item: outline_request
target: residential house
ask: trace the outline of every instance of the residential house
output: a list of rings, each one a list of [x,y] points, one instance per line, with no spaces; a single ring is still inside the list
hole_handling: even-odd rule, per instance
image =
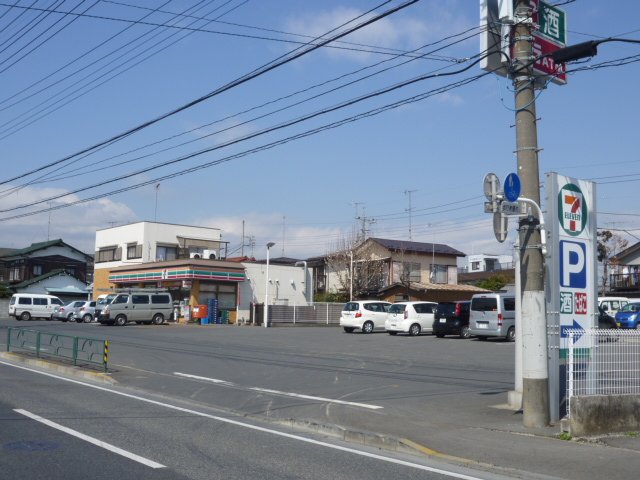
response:
[[[28,247],[20,249],[3,249],[0,253],[0,281],[8,285],[13,291],[58,294],[63,297],[86,298],[86,285],[91,281],[93,266],[93,257],[67,244],[61,238],[44,242],[33,243]]]
[[[608,267],[608,282],[606,295],[625,296],[631,298],[640,298],[640,241],[622,251],[611,258]]]

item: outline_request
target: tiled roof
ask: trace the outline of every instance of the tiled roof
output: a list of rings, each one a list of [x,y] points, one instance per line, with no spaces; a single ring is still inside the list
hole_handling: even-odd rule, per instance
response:
[[[33,243],[28,247],[20,249],[14,249],[6,253],[0,253],[0,257],[9,257],[24,256],[34,252],[55,246],[67,247],[68,248],[78,252],[87,257],[91,257],[90,256],[67,244],[61,239],[49,240],[51,241]]]
[[[41,275],[14,285],[12,285],[12,288],[15,289],[23,288],[46,279],[52,277],[59,275],[63,275],[72,276],[63,269],[56,269]]]
[[[463,292],[467,292],[480,293],[487,292],[489,291],[472,285],[462,284],[437,284],[417,282],[410,282],[410,288],[417,291],[440,291]],[[384,291],[402,285],[401,283],[396,283],[383,288],[382,291]]]
[[[422,242],[417,242],[401,240],[396,240],[377,238],[372,237],[367,240],[373,241],[390,250],[397,251],[401,251],[419,253],[424,253],[444,255],[450,255],[458,257],[463,257],[467,255],[447,245]]]

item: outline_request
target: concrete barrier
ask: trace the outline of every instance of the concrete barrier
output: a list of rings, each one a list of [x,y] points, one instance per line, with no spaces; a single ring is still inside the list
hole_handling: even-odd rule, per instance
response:
[[[640,395],[591,395],[587,396],[576,396],[571,399],[569,422],[571,436],[581,436],[600,435],[612,433],[620,433],[640,430]]]

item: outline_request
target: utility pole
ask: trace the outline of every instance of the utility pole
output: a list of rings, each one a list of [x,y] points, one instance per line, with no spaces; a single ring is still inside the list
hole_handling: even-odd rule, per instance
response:
[[[523,358],[523,423],[525,427],[534,428],[548,425],[550,420],[549,405],[549,382],[547,364],[547,344],[543,260],[538,219],[532,211],[528,216],[521,219],[519,225],[521,299]],[[533,68],[533,36],[532,13],[529,0],[515,0],[515,25],[512,78],[515,90],[515,103],[516,149],[518,172],[522,187],[522,196],[530,199],[540,205],[538,154],[536,115]]]
[[[417,190],[405,190],[403,194],[408,195],[409,205],[408,209],[405,210],[408,211],[409,215],[409,241],[412,241],[412,209],[411,198],[411,194]]]
[[[363,212],[362,216],[360,216],[356,217],[356,219],[361,221],[361,231],[359,240],[363,241],[366,240],[369,230],[366,226],[373,224],[376,220],[372,218],[367,218],[365,213],[365,209],[363,206]]]

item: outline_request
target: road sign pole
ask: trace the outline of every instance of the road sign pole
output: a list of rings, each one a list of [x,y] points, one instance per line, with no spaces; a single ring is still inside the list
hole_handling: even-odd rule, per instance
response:
[[[545,302],[543,262],[540,233],[538,229],[539,222],[538,211],[521,219],[519,225],[521,306],[522,335],[523,415],[524,427],[535,428],[548,425],[550,420],[549,407]],[[512,76],[515,89],[517,172],[522,182],[522,195],[540,205],[538,154],[535,97],[535,82],[532,65],[533,45],[532,13],[529,0],[516,0],[515,7],[516,22],[514,40],[513,72]]]

